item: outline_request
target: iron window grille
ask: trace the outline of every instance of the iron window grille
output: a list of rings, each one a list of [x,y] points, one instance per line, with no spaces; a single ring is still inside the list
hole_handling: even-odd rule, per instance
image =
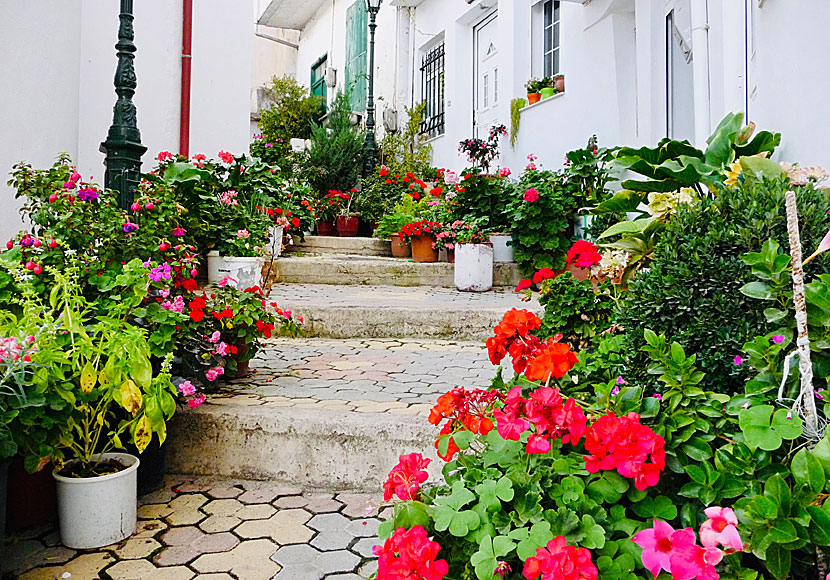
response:
[[[421,74],[422,102],[426,105],[420,131],[432,138],[445,133],[445,47],[443,41],[426,52],[422,57]]]

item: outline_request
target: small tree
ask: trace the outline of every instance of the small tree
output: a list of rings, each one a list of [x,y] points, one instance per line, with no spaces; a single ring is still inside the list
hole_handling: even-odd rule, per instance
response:
[[[363,133],[351,124],[351,109],[347,94],[338,93],[331,106],[324,125],[313,124],[311,131],[311,146],[308,151],[308,169],[306,177],[309,184],[320,196],[331,190],[348,190],[355,187],[359,180],[362,157]]]
[[[291,152],[290,139],[294,138],[307,139],[311,137],[314,120],[322,113],[324,104],[321,97],[310,94],[308,89],[300,85],[292,78],[285,76],[281,78],[274,77],[266,92],[273,103],[269,109],[262,111],[259,125],[262,131],[264,141],[271,144],[267,161],[277,163]]]

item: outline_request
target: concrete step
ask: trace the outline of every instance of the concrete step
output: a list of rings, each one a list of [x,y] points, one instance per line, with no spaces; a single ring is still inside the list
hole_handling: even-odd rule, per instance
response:
[[[302,284],[423,286],[454,288],[454,264],[438,262],[432,263],[416,263],[406,259],[375,256],[361,256],[345,254],[329,254],[317,256],[288,256],[275,259],[275,269],[277,273],[277,281],[285,283]],[[494,265],[494,286],[514,287],[521,278],[517,263],[500,263]]]
[[[292,247],[292,252],[311,254],[339,254],[373,256],[391,256],[391,249],[390,242],[386,240],[380,240],[375,238],[355,237],[311,236],[306,236],[304,241],[297,241]]]
[[[306,335],[313,337],[352,338],[432,338],[483,341],[487,339],[506,311],[512,308],[526,308],[542,316],[542,309],[537,301],[524,302],[510,289],[500,289],[485,293],[467,293],[440,287],[364,286],[337,286],[325,284],[274,284],[269,299],[276,301],[280,306],[304,317]]]

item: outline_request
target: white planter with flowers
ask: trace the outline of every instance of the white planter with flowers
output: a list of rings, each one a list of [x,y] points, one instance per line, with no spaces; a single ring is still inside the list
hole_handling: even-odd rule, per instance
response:
[[[262,278],[262,269],[264,265],[264,258],[260,256],[248,257],[221,256],[218,251],[208,252],[208,283],[217,283],[228,278],[228,283],[241,289],[257,286],[261,286]]]
[[[454,279],[456,288],[460,291],[473,292],[482,292],[491,290],[493,286],[493,246],[489,244],[459,244],[455,244],[455,256]]]
[[[70,477],[54,472],[53,477],[56,482],[61,542],[67,547],[75,549],[93,549],[117,543],[132,535],[136,531],[137,481],[138,457],[124,453],[105,453],[102,460],[111,460],[124,468],[106,475],[91,477]],[[67,463],[68,469],[74,464],[74,460]]]

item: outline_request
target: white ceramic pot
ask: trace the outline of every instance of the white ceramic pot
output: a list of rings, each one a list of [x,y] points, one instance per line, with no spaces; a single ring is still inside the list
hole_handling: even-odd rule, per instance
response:
[[[137,478],[138,458],[125,453],[106,453],[104,459],[116,459],[129,467],[111,475],[87,478],[75,478],[62,476],[53,471],[53,477],[56,481],[61,542],[69,548],[80,549],[98,548],[116,543],[132,535],[136,531]]]
[[[478,292],[489,291],[493,286],[493,246],[489,244],[455,244],[455,253],[454,281],[457,289],[461,291]]]
[[[513,239],[510,234],[492,234],[489,239],[493,247],[493,261],[496,263],[503,263],[514,262],[514,249],[512,245],[506,244]]]
[[[220,256],[217,251],[208,252],[208,283],[218,283],[226,277],[230,278],[229,283],[243,290],[255,286],[261,286],[262,270],[265,260],[261,257],[240,257]]]
[[[278,257],[281,255],[283,243],[284,228],[282,227],[275,226],[270,228],[269,235],[269,251],[273,257]]]

